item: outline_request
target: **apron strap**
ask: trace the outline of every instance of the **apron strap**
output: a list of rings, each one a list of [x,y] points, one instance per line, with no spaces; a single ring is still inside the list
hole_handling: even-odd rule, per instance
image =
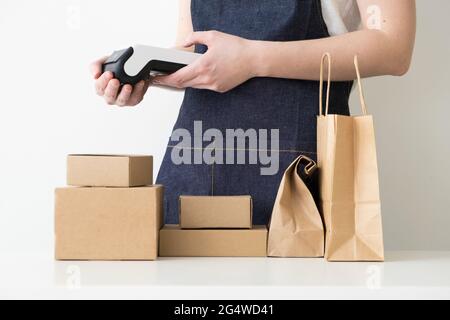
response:
[[[331,57],[330,53],[325,53],[322,57],[321,61],[320,70],[320,78],[319,99],[319,114],[320,116],[324,115],[323,112],[323,93],[324,71],[324,66],[326,59],[328,63],[328,71],[327,88],[326,105],[325,116],[327,116],[329,111],[329,106],[331,82]]]

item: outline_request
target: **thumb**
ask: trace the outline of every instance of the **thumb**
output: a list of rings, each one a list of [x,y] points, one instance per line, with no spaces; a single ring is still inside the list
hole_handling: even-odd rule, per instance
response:
[[[185,47],[187,48],[197,44],[207,45],[207,46],[214,40],[216,32],[212,31],[203,31],[201,32],[195,32],[190,35],[185,41],[184,46]]]
[[[96,80],[100,77],[102,73],[103,65],[109,57],[105,56],[97,60],[90,65],[90,69],[91,73],[95,80]]]

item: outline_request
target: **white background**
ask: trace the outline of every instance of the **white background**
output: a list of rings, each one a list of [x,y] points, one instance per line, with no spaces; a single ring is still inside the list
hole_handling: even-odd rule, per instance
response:
[[[1,0],[0,8],[0,252],[45,251],[50,257],[53,249],[53,188],[65,185],[65,156],[70,153],[122,153],[154,154],[157,170],[182,99],[182,93],[157,89],[152,90],[140,107],[133,109],[108,108],[94,93],[92,81],[88,69],[89,62],[95,58],[135,43],[169,47],[174,43],[177,15],[176,1],[60,0]],[[432,6],[426,0],[418,0],[419,23],[417,47],[412,71],[402,79],[385,77],[365,81],[369,108],[375,116],[378,138],[386,245],[389,250],[450,250],[450,215],[448,201],[450,174],[450,146],[448,139],[449,100],[450,43],[448,36],[447,14],[450,10],[450,2],[446,0],[433,0]]]

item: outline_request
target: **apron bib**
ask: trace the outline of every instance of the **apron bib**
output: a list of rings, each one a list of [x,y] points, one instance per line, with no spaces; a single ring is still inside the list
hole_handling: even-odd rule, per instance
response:
[[[251,155],[258,157],[258,151],[246,141],[245,146],[246,160],[245,164],[237,164],[237,157],[242,148],[231,150],[224,144],[216,146],[215,152],[234,154],[234,163],[173,164],[171,153],[181,146],[176,142],[170,141],[156,183],[165,185],[165,222],[170,224],[179,223],[178,201],[179,195],[251,195],[253,199],[255,224],[268,224],[280,182],[286,168],[301,154],[316,160],[316,121],[318,113],[319,82],[269,78],[254,78],[227,93],[218,93],[207,90],[187,89],[174,130],[183,129],[189,131],[194,140],[195,122],[200,121],[204,131],[211,129],[219,130],[225,139],[227,129],[255,130],[258,134],[261,130],[266,130],[269,139],[267,148],[271,150],[271,129],[279,129],[279,144],[275,151],[278,155],[279,163],[277,173],[272,175],[261,175],[261,167],[267,167],[267,163],[249,163]],[[329,37],[321,12],[320,0],[191,0],[192,21],[195,31],[204,31],[215,30],[254,40],[279,41],[295,41]],[[353,82],[334,82],[330,99],[331,113],[349,115],[348,101]],[[184,151],[192,153],[208,147],[212,142],[201,142],[201,144],[183,146]],[[201,45],[196,47],[196,52],[205,53],[207,48]]]

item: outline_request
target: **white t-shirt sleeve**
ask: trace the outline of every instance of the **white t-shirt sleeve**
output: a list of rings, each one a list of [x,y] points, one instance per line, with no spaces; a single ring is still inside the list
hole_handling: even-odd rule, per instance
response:
[[[329,32],[331,36],[333,36],[355,31],[358,30],[361,24],[361,18],[358,5],[356,0],[321,0],[322,4],[322,8],[323,16]]]

